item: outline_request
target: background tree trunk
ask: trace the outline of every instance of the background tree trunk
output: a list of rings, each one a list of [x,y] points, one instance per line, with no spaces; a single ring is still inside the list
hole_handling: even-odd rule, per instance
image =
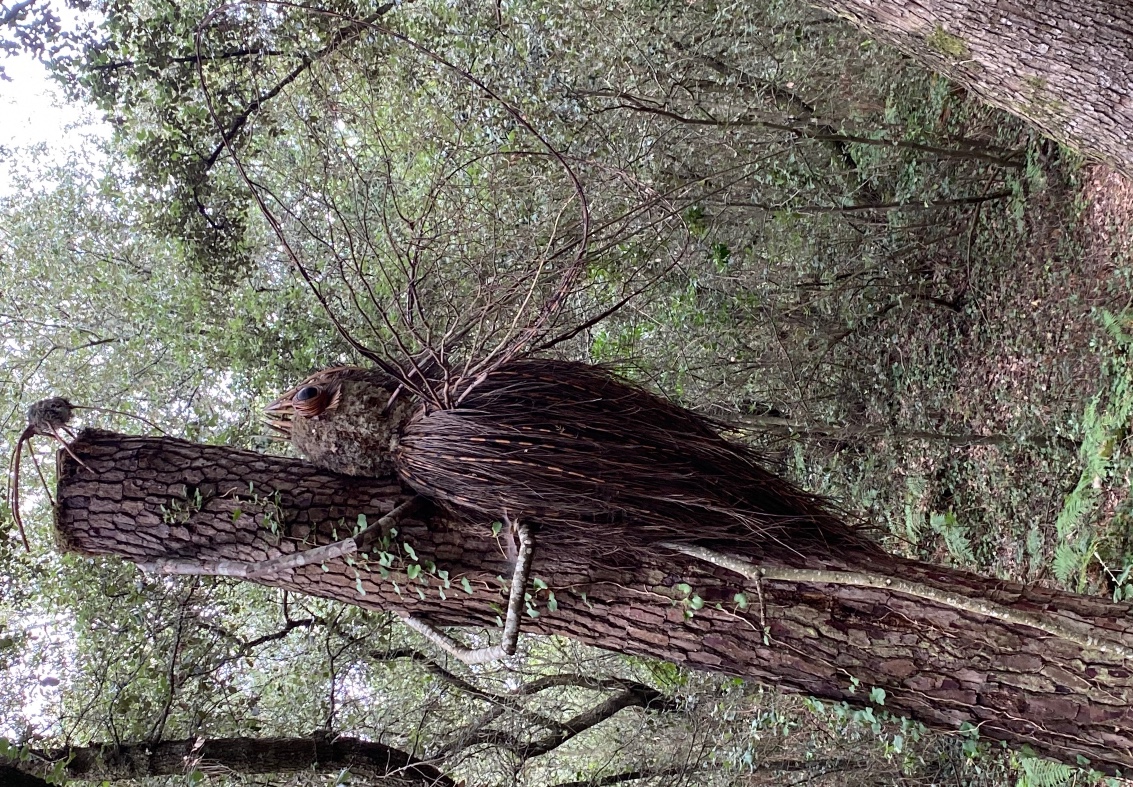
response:
[[[1133,147],[1129,143],[1133,119],[1133,5],[1123,0],[917,0],[812,0],[813,4],[849,20],[876,37],[899,48],[993,104],[1027,120],[1053,138],[1107,162],[1133,177]]]
[[[198,770],[207,773],[239,774],[292,773],[310,770],[329,772],[348,768],[357,775],[365,775],[391,787],[454,787],[455,783],[437,768],[402,751],[380,743],[345,737],[316,735],[297,738],[225,738],[114,744],[110,743],[33,752],[33,757],[19,767],[0,765],[0,780],[5,776],[5,768],[34,784],[44,769],[43,763],[66,762],[63,773],[67,778],[92,781],[110,781],[185,774]],[[19,782],[0,781],[4,785],[15,785]]]
[[[49,783],[44,779],[29,773],[25,773],[15,766],[0,763],[0,783],[8,787],[49,787]]]
[[[525,624],[527,631],[568,636],[601,647],[754,678],[827,700],[867,704],[871,688],[885,689],[885,708],[951,731],[966,722],[995,737],[1077,765],[1079,756],[1106,772],[1133,769],[1133,675],[1120,657],[1036,631],[883,589],[837,585],[763,581],[761,588],[725,569],[680,556],[657,553],[629,554],[620,568],[590,565],[579,558],[586,545],[536,535],[535,576],[547,583],[547,590],[531,591],[539,616]],[[178,441],[86,431],[70,447],[85,466],[60,451],[57,523],[61,545],[84,554],[116,554],[140,563],[161,559],[258,561],[348,536],[361,513],[372,521],[409,497],[393,478],[372,480],[331,475],[298,461]],[[401,523],[381,567],[373,558],[305,566],[259,582],[373,608],[420,616],[438,625],[495,625],[505,594],[498,576],[508,571],[502,550],[486,524],[461,522],[435,513]],[[988,600],[1011,609],[1058,619],[1063,625],[1133,648],[1133,620],[1127,605],[1016,584],[890,556],[870,563],[833,567],[877,572]],[[553,592],[558,608],[548,609],[548,592]]]

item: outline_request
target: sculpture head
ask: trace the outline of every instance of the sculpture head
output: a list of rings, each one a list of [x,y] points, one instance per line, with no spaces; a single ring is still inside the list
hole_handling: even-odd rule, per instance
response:
[[[266,409],[271,427],[288,436],[296,450],[311,463],[324,469],[343,474],[372,477],[390,476],[394,470],[391,453],[397,445],[400,429],[417,407],[411,396],[391,378],[379,371],[354,367],[333,367],[315,373],[285,393]]]

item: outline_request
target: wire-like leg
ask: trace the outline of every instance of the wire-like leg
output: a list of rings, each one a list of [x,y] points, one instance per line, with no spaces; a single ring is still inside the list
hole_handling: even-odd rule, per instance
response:
[[[418,632],[441,650],[466,664],[481,664],[502,659],[515,653],[517,646],[519,630],[531,568],[534,546],[528,527],[518,523],[512,523],[505,517],[519,543],[511,584],[502,641],[499,645],[474,649],[468,648],[447,634],[416,617],[410,616],[403,619],[403,623]]]
[[[19,475],[21,454],[24,443],[30,441],[31,432],[29,428],[23,432],[16,442],[15,448],[9,463],[9,480],[8,503],[14,523],[15,523],[25,550],[30,553],[30,546],[22,520],[20,510]]]
[[[90,472],[93,472],[89,466],[75,455],[66,441],[58,432],[54,426],[52,428],[52,435],[60,444],[65,452],[81,466]],[[74,439],[74,434],[64,426],[63,429]]]
[[[36,458],[31,441],[32,436],[39,435],[54,437],[71,457],[86,469],[91,469],[76,456],[59,432],[61,430],[74,437],[66,425],[71,418],[73,408],[67,400],[61,397],[53,397],[34,402],[27,410],[27,425],[17,440],[9,465],[8,504],[25,549],[31,552],[20,512],[20,494],[19,475],[21,467],[21,452],[25,442],[34,467],[43,485],[46,496],[51,506],[56,506],[48,482]]]
[[[29,456],[42,484],[49,503],[53,509],[55,505],[55,501],[50,491],[50,486],[42,469],[37,460],[29,438],[27,441],[29,449]]]

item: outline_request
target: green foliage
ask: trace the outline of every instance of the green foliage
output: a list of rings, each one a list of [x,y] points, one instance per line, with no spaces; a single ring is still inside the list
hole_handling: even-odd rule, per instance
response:
[[[1016,787],[1060,787],[1077,783],[1079,775],[1078,771],[1064,764],[1036,757],[1023,757],[1019,759],[1020,772]]]
[[[933,513],[930,518],[930,525],[933,531],[941,535],[949,554],[961,565],[967,565],[973,563],[975,559],[970,543],[962,528],[958,523],[954,513],[949,512],[944,514]]]
[[[704,599],[694,592],[692,587],[686,583],[678,583],[674,588],[679,597],[673,603],[682,608],[684,618],[687,620],[693,618],[698,610],[703,609],[705,603]]]
[[[1098,540],[1089,518],[1096,515],[1103,486],[1114,471],[1122,443],[1133,420],[1133,371],[1128,362],[1133,339],[1126,330],[1127,316],[1101,312],[1101,322],[1115,344],[1114,350],[1106,359],[1105,369],[1110,388],[1095,396],[1086,406],[1082,421],[1083,435],[1080,452],[1083,467],[1077,483],[1065,500],[1054,524],[1059,541],[1052,566],[1059,581],[1076,588],[1084,589],[1087,582],[1086,571],[1097,555]]]
[[[73,96],[87,100],[116,120],[117,142],[137,167],[133,175],[137,186],[151,195],[141,217],[155,234],[167,234],[179,240],[192,266],[219,281],[230,282],[250,272],[256,242],[249,223],[251,203],[226,154],[228,149],[255,151],[257,134],[277,135],[282,128],[270,98],[272,85],[302,77],[309,62],[357,37],[361,30],[348,20],[373,15],[375,4],[340,5],[341,17],[329,14],[246,13],[235,7],[216,10],[210,4],[140,0],[83,4],[103,17],[80,51],[62,51],[50,60],[56,73]]]

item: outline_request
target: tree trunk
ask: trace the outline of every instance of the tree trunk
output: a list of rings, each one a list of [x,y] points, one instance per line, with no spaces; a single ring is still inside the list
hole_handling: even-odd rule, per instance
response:
[[[867,704],[871,688],[885,689],[885,708],[947,731],[967,722],[983,734],[1078,765],[1080,756],[1107,773],[1133,769],[1133,676],[1122,659],[1133,647],[1133,618],[1127,605],[1017,584],[894,557],[856,559],[833,569],[873,572],[994,603],[1001,608],[1050,620],[1081,634],[1073,640],[883,587],[764,580],[758,585],[722,567],[663,551],[629,555],[620,568],[581,563],[579,546],[537,534],[534,573],[548,588],[531,592],[538,617],[525,623],[525,631],[568,636],[600,647],[753,678],[828,700]],[[117,554],[139,563],[168,559],[259,561],[349,536],[361,513],[372,521],[410,497],[392,478],[372,480],[332,475],[298,461],[178,441],[86,431],[70,447],[83,466],[61,450],[56,522],[61,545],[84,554]],[[502,549],[489,528],[428,512],[399,524],[383,555],[290,569],[260,582],[372,608],[414,614],[438,625],[494,627],[507,594],[497,576],[509,574]],[[1100,648],[1079,644],[1089,636],[1110,644]],[[551,591],[558,606],[547,608]]]
[[[50,787],[49,783],[44,779],[38,776],[22,771],[13,765],[0,763],[0,783],[6,787]]]
[[[46,751],[32,751],[33,757],[16,767],[0,765],[0,778],[4,776],[6,767],[22,778],[37,780],[26,782],[29,786],[37,783],[45,763],[66,762],[62,773],[69,779],[92,781],[136,780],[151,777],[188,774],[195,770],[208,774],[239,774],[292,773],[311,770],[330,772],[349,768],[356,774],[381,780],[381,784],[423,787],[454,787],[455,783],[438,769],[400,750],[379,743],[352,738],[313,736],[296,738],[229,738],[91,745]]]
[[[1129,129],[1133,128],[1133,4],[1123,0],[916,0],[810,0],[815,5],[852,21],[871,35],[897,47],[992,103],[1030,122],[1055,139],[1097,157],[1133,177],[1133,147],[1129,143]]]

